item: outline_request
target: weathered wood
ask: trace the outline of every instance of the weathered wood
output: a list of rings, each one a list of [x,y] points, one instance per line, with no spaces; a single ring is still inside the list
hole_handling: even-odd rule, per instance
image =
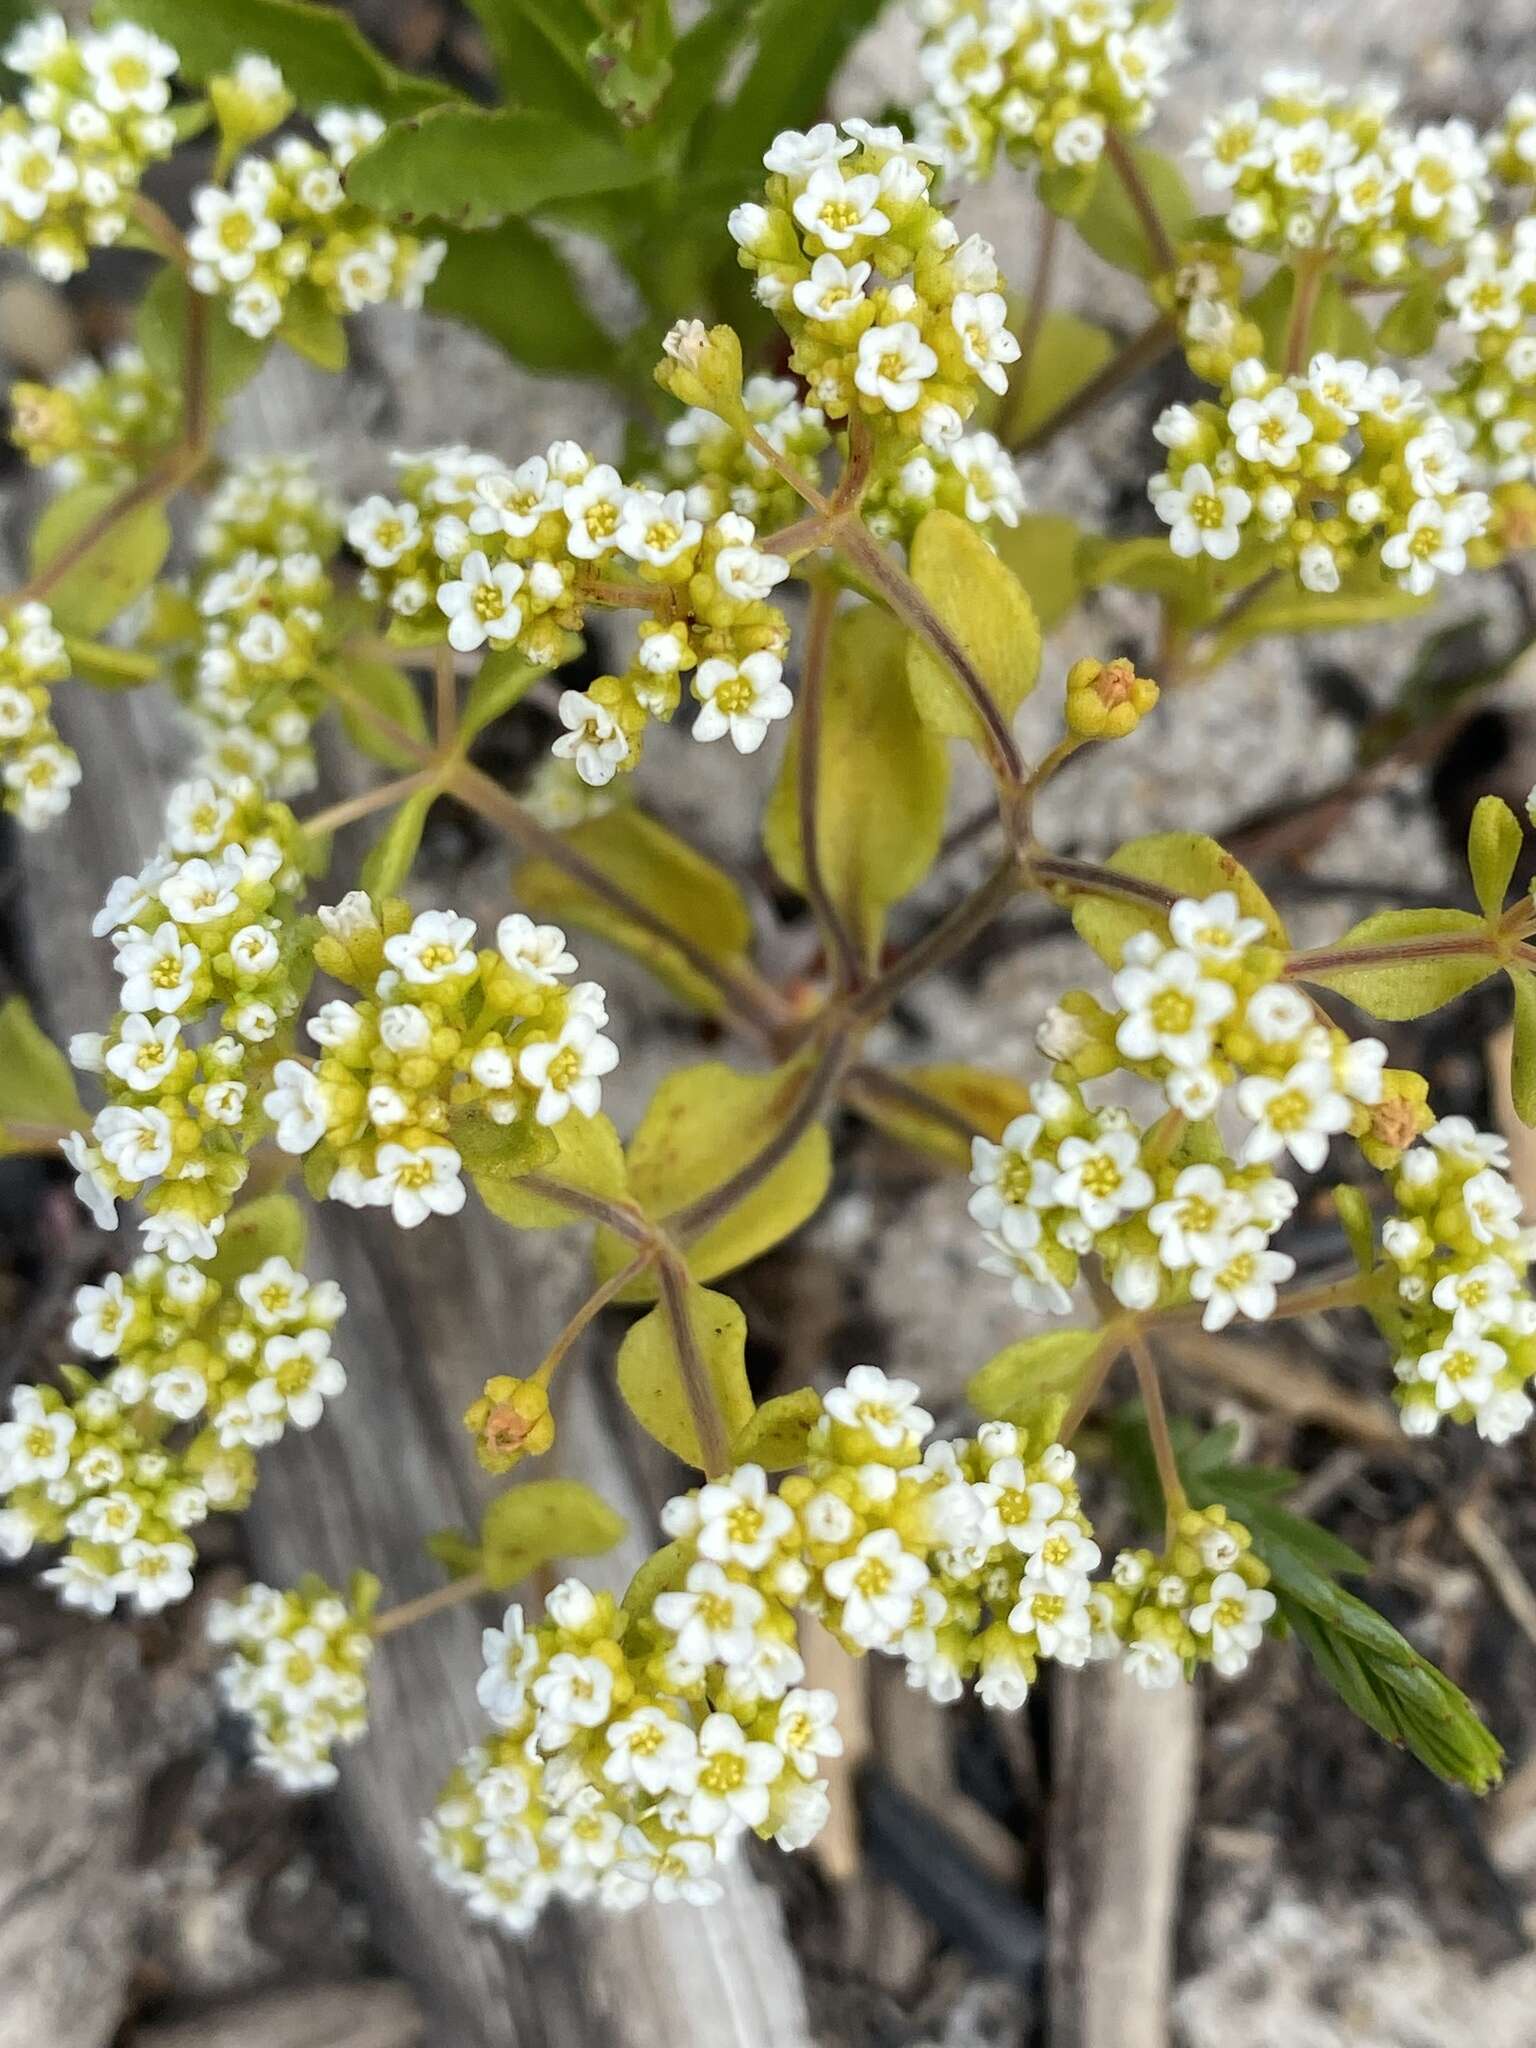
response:
[[[1051,2048],[1168,2048],[1168,2011],[1180,1875],[1193,1800],[1198,1742],[1198,1702],[1191,1686],[1145,1693],[1115,1664],[1059,1673],[1052,1689],[1052,1786],[1048,1872],[1048,2040]]]
[[[421,2009],[408,1989],[401,1983],[363,1981],[334,1985],[317,1985],[285,1990],[132,2030],[124,2048],[415,2048],[426,2039]]]

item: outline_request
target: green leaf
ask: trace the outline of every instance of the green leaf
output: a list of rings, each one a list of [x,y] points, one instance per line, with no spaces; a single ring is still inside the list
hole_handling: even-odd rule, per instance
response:
[[[1536,1125],[1536,975],[1528,968],[1521,966],[1509,969],[1515,997],[1511,1085],[1514,1107],[1522,1122],[1528,1125]]]
[[[355,656],[338,656],[331,665],[342,681],[367,703],[424,745],[427,740],[426,722],[419,695],[407,673],[385,661]],[[418,756],[370,721],[343,698],[337,707],[350,740],[367,756],[396,769],[409,769],[420,765]]]
[[[444,259],[424,298],[428,308],[478,327],[516,361],[538,372],[611,378],[618,345],[595,317],[576,273],[552,243],[525,221],[509,218],[493,229],[476,232],[447,231]]]
[[[1077,552],[1082,536],[1080,527],[1071,519],[1049,514],[1025,514],[1014,529],[999,528],[992,535],[998,554],[1018,579],[1032,602],[1042,634],[1049,632],[1076,607],[1084,589],[1077,567]]]
[[[521,107],[488,110],[456,105],[436,108],[396,123],[349,165],[346,181],[349,196],[386,217],[409,224],[425,217],[472,229],[529,212],[555,201],[630,188],[654,177],[654,166],[621,144],[552,111]],[[519,290],[516,280],[508,279],[508,290]]]
[[[648,1216],[661,1221],[725,1184],[773,1142],[799,1101],[806,1077],[803,1064],[747,1076],[715,1061],[670,1073],[656,1091],[629,1146],[627,1156],[630,1193]],[[697,1280],[708,1281],[752,1260],[797,1229],[818,1207],[830,1181],[830,1148],[826,1130],[817,1125],[804,1132],[788,1153],[742,1201],[687,1248],[688,1265]],[[597,1249],[600,1275],[607,1277],[629,1262],[633,1247],[606,1231],[599,1234]],[[619,1300],[654,1299],[656,1278],[649,1273],[634,1281]]]
[[[1102,159],[1084,205],[1075,217],[1077,231],[1090,248],[1115,267],[1148,278],[1160,267],[1139,215],[1111,162]],[[1196,212],[1183,176],[1174,160],[1150,148],[1128,144],[1129,151],[1170,242],[1176,243],[1185,235]]]
[[[604,1114],[590,1119],[572,1113],[545,1134],[552,1141],[544,1157],[530,1163],[523,1171],[539,1170],[550,1179],[611,1201],[623,1200],[628,1194],[623,1147],[611,1122]],[[487,1207],[501,1220],[518,1229],[548,1229],[588,1220],[581,1211],[524,1188],[516,1177],[476,1174],[476,1185]]]
[[[693,1420],[671,1324],[664,1306],[658,1305],[631,1327],[619,1349],[616,1380],[625,1401],[647,1432],[687,1464],[702,1468],[705,1461]],[[728,1442],[734,1443],[753,1417],[753,1402],[745,1368],[746,1319],[738,1305],[723,1294],[691,1284],[685,1292],[685,1308],[698,1354],[707,1373]]]
[[[1373,360],[1375,339],[1368,321],[1341,288],[1336,277],[1324,276],[1314,300],[1304,352],[1305,361],[1321,351],[1344,357]],[[1278,369],[1283,366],[1296,287],[1295,271],[1288,266],[1277,269],[1245,306],[1244,314],[1258,326],[1265,340],[1265,360]]]
[[[65,635],[65,644],[72,676],[100,689],[125,690],[138,688],[158,679],[163,673],[163,661],[157,656],[86,639]]]
[[[493,1197],[528,1173],[544,1167],[557,1155],[557,1142],[553,1132],[526,1119],[506,1125],[499,1124],[478,1106],[469,1106],[450,1115],[447,1135],[489,1206],[501,1213]]]
[[[89,637],[99,633],[151,585],[164,562],[172,540],[169,524],[161,504],[145,501],[132,507],[76,558],[47,592],[55,623],[64,631]],[[46,568],[122,497],[119,487],[106,483],[86,483],[60,493],[47,505],[32,534],[31,559],[34,572]]]
[[[1486,795],[1476,805],[1469,830],[1468,859],[1476,896],[1487,919],[1498,921],[1523,844],[1523,831],[1512,809],[1497,796]]]
[[[1008,448],[1019,448],[1028,442],[1036,429],[1080,391],[1115,353],[1117,345],[1110,332],[1071,313],[1056,312],[1046,315],[1038,332],[1024,378],[1012,380],[995,431]]]
[[[910,553],[910,574],[935,614],[966,654],[1007,725],[1036,683],[1042,646],[1039,624],[1025,589],[971,524],[948,511],[936,510],[925,515],[916,532]],[[977,741],[983,734],[982,724],[949,666],[917,635],[908,642],[907,675],[919,716],[937,732]]]
[[[1202,624],[1212,615],[1217,605],[1210,566],[1205,558],[1185,559],[1174,555],[1166,537],[1149,536],[1117,542],[1094,534],[1083,535],[1075,557],[1075,570],[1084,588],[1091,589],[1107,585],[1151,592],[1167,600],[1172,618],[1185,627]]]
[[[482,1567],[482,1552],[479,1544],[461,1530],[443,1529],[427,1535],[424,1546],[431,1557],[442,1566],[451,1580],[462,1579],[480,1571]]]
[[[528,662],[512,648],[488,653],[475,676],[463,704],[459,722],[459,741],[465,744],[505,712],[515,706],[547,671]],[[574,635],[570,637],[572,652],[579,644]]]
[[[835,5],[808,8],[803,0],[760,0],[755,12],[756,50],[728,105],[714,109],[707,123],[707,135],[691,166],[701,182],[735,182],[740,198],[762,183],[761,157],[774,137],[785,128],[809,126],[817,117],[825,91],[851,45],[879,12],[884,0],[838,0]]]
[[[37,1024],[24,998],[15,995],[0,1005],[0,1124],[56,1126],[66,1129],[81,1128],[87,1120],[67,1058]]]
[[[345,325],[341,315],[329,306],[320,287],[302,279],[292,289],[284,302],[282,318],[274,336],[321,369],[334,373],[345,368],[348,358],[348,345]]]
[[[789,1470],[805,1461],[809,1434],[823,1411],[820,1397],[812,1387],[801,1387],[760,1404],[731,1447],[733,1464],[754,1463],[769,1471]]]
[[[360,886],[371,895],[384,896],[398,893],[415,859],[429,812],[439,793],[434,785],[417,792],[400,805],[371,847],[363,863],[359,879]]]
[[[182,272],[169,262],[160,268],[141,299],[136,316],[136,335],[147,365],[157,381],[173,391],[184,389],[190,291]],[[201,316],[206,323],[208,392],[217,409],[253,377],[266,357],[268,345],[232,325],[220,300],[197,295]]]
[[[740,891],[728,875],[635,805],[622,805],[561,835],[566,846],[647,908],[671,930],[682,932],[701,953],[724,965],[743,963],[752,937],[751,917]],[[514,872],[513,889],[527,910],[596,932],[639,959],[682,1000],[711,1016],[721,1013],[724,998],[673,942],[553,863],[542,859],[525,863]]]
[[[1283,949],[1288,943],[1284,925],[1263,891],[1237,860],[1206,835],[1175,832],[1148,836],[1127,843],[1112,856],[1107,866],[1119,873],[1156,884],[1178,897],[1203,899],[1220,892],[1235,892],[1241,914],[1263,920],[1271,943]],[[1141,904],[1104,895],[1083,894],[1072,901],[1072,918],[1078,934],[1110,967],[1120,966],[1126,941],[1136,932],[1148,929],[1166,931],[1166,914],[1154,901]]]
[[[1243,645],[1264,636],[1287,636],[1389,622],[1413,616],[1427,609],[1432,600],[1412,595],[1370,567],[1342,580],[1338,590],[1328,593],[1306,590],[1285,574],[1242,608],[1228,627],[1212,638],[1209,657],[1213,667]]]
[[[1373,1220],[1369,1203],[1360,1189],[1349,1185],[1340,1185],[1333,1190],[1334,1203],[1353,1256],[1361,1273],[1369,1273],[1375,1266],[1375,1246]]]
[[[645,1560],[637,1570],[625,1590],[621,1604],[627,1615],[636,1620],[649,1616],[655,1600],[663,1592],[680,1588],[695,1554],[692,1544],[679,1539],[665,1545]]]
[[[627,1526],[623,1518],[587,1485],[574,1479],[554,1478],[524,1481],[497,1497],[485,1511],[480,1528],[480,1564],[490,1589],[502,1591],[552,1559],[596,1556],[607,1552],[623,1539]]]
[[[1007,1124],[1030,1108],[1028,1086],[1014,1077],[958,1064],[934,1064],[881,1072],[890,1088],[858,1086],[855,1105],[863,1117],[897,1140],[955,1167],[969,1168],[973,1134],[998,1142]]]
[[[816,836],[824,885],[865,962],[878,959],[887,909],[921,882],[936,858],[942,841],[949,776],[947,748],[920,719],[904,676],[906,634],[890,615],[874,605],[863,605],[839,615],[832,627],[822,680],[819,797]],[[802,720],[798,711],[764,821],[764,844],[776,872],[793,889],[806,893],[798,794]]]
[[[213,1260],[206,1265],[209,1276],[225,1289],[272,1257],[282,1257],[297,1269],[303,1266],[307,1237],[306,1215],[291,1195],[275,1191],[238,1205],[228,1216]]]
[[[1412,357],[1424,354],[1433,346],[1442,323],[1441,288],[1437,280],[1426,280],[1409,288],[1388,309],[1377,329],[1375,340],[1381,349],[1391,354]]]
[[[752,11],[739,0],[715,0],[677,41],[671,54],[671,81],[653,124],[658,143],[679,137],[692,127],[713,101],[739,45],[752,28]]]
[[[242,55],[259,53],[275,62],[299,104],[310,112],[333,105],[370,107],[388,115],[402,114],[450,97],[445,85],[404,72],[381,56],[340,8],[297,0],[107,0],[97,11],[106,20],[135,20],[172,44],[179,51],[181,76],[200,83],[214,73],[231,70]]]
[[[1386,1021],[1407,1021],[1435,1011],[1496,973],[1498,964],[1489,947],[1487,927],[1482,917],[1454,909],[1427,908],[1384,911],[1370,916],[1348,930],[1324,958],[1363,948],[1420,946],[1416,955],[1380,963],[1312,967],[1304,962],[1297,968],[1298,977],[1334,990],[1373,1016]]]
[[[483,28],[499,70],[503,99],[514,106],[551,110],[588,125],[612,131],[613,122],[597,99],[585,56],[585,44],[593,23],[584,16],[573,14],[566,0],[468,0]]]
[[[1096,1328],[1050,1331],[1007,1346],[969,1379],[966,1396],[974,1409],[982,1416],[1026,1424],[1049,1402],[1073,1400],[1105,1343],[1103,1330]]]

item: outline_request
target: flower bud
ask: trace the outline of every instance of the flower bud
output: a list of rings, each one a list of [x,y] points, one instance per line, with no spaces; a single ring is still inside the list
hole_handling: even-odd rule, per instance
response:
[[[1131,661],[1121,657],[1106,664],[1090,657],[1076,662],[1068,672],[1066,691],[1066,721],[1070,732],[1082,739],[1115,739],[1131,733],[1159,699],[1157,683],[1137,675]]]
[[[526,1456],[542,1455],[552,1447],[556,1433],[546,1390],[539,1382],[497,1375],[486,1382],[482,1394],[464,1414],[464,1426],[475,1436],[477,1456],[484,1470],[496,1474],[508,1473]]]
[[[663,341],[664,358],[655,371],[656,381],[683,405],[709,411],[744,433],[749,423],[743,402],[741,343],[732,328],[722,324],[709,330],[697,319],[677,321]]]

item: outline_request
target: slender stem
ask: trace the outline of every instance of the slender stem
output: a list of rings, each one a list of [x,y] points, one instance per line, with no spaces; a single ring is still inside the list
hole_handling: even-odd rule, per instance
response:
[[[484,1575],[477,1571],[448,1582],[430,1592],[377,1613],[371,1622],[371,1632],[375,1639],[381,1639],[477,1597],[488,1590]]]
[[[1010,375],[1011,388],[1022,396],[1026,394],[1030,369],[1046,319],[1061,219],[1055,212],[1041,204],[1037,209],[1040,226],[1035,252],[1033,271],[1026,301],[1024,323],[1019,335],[1020,355]]]
[[[1325,251],[1301,259],[1296,266],[1294,294],[1283,347],[1282,361],[1286,375],[1299,374],[1307,360],[1312,323],[1327,266],[1327,255]]]
[[[1280,1293],[1270,1321],[1311,1314],[1327,1313],[1337,1309],[1362,1306],[1366,1293],[1366,1278],[1356,1270],[1331,1282],[1321,1282],[1290,1294]]]
[[[805,893],[834,966],[836,987],[846,990],[859,984],[863,969],[862,954],[831,896],[821,862],[819,841],[821,756],[823,741],[823,706],[828,648],[838,595],[835,584],[819,580],[811,596],[798,705],[797,808]]]
[[[645,609],[657,612],[669,611],[672,607],[672,595],[670,587],[625,580],[583,576],[577,586],[576,593],[577,598],[619,609]]]
[[[1029,806],[1040,791],[1066,761],[1087,742],[1078,735],[1069,733],[1064,735],[1029,773],[1021,791],[1021,807]]]
[[[860,1063],[850,1070],[845,1083],[845,1095],[850,1107],[870,1115],[865,1098],[872,1098],[877,1103],[883,1100],[917,1117],[926,1118],[969,1147],[971,1140],[980,1134],[972,1121],[951,1105],[928,1093],[908,1077],[869,1063]]]
[[[1043,855],[1030,855],[1027,864],[1030,877],[1049,892],[1063,890],[1070,894],[1102,895],[1167,912],[1177,899],[1174,892],[1154,883],[1100,864],[1067,857]]]
[[[1177,325],[1172,313],[1160,312],[1091,378],[1024,437],[1012,444],[1014,453],[1033,453],[1043,447],[1065,428],[1099,407],[1103,400],[1170,349],[1177,338]]]
[[[1113,1367],[1126,1348],[1128,1333],[1128,1323],[1123,1318],[1104,1325],[1098,1351],[1090,1362],[1076,1394],[1066,1412],[1057,1433],[1061,1444],[1068,1444],[1094,1406]]]
[[[708,1368],[701,1353],[689,1310],[687,1268],[675,1257],[664,1258],[659,1269],[661,1304],[672,1334],[684,1391],[707,1478],[715,1478],[729,1468],[730,1441]]]
[[[657,1247],[647,1246],[635,1258],[595,1289],[572,1315],[549,1348],[532,1378],[546,1389],[556,1369],[582,1334],[608,1304],[653,1263],[657,1255]]]
[[[1474,931],[1462,936],[1428,937],[1372,946],[1320,948],[1289,955],[1283,971],[1287,979],[1311,980],[1326,972],[1435,958],[1478,955],[1493,957],[1495,949],[1487,933]]]
[[[745,432],[746,443],[808,504],[824,518],[830,511],[829,502],[817,486],[794,467],[757,427],[749,424]]]
[[[1106,159],[1119,179],[1140,222],[1154,260],[1157,275],[1165,274],[1175,267],[1177,259],[1175,250],[1155,201],[1144,179],[1127,142],[1119,132],[1111,128],[1106,132],[1105,149]]]
[[[795,521],[779,529],[773,534],[759,539],[756,544],[761,551],[788,558],[805,553],[822,544],[826,533],[827,519],[818,514]]]
[[[853,1000],[855,1013],[870,1021],[887,1014],[909,987],[936,968],[957,956],[1028,883],[1016,858],[1010,853],[971,894],[960,902]]]
[[[526,1192],[568,1209],[573,1213],[610,1229],[630,1242],[655,1254],[658,1234],[640,1211],[632,1205],[617,1202],[536,1171],[518,1176],[518,1185]]]
[[[1189,664],[1185,672],[1191,679],[1208,675],[1221,650],[1223,642],[1234,626],[1274,588],[1283,572],[1272,567],[1230,598],[1214,620],[1201,630],[1200,638],[1204,648]],[[1177,655],[1177,648],[1170,647],[1167,667],[1171,668]]]
[[[438,751],[444,755],[450,750],[457,735],[458,724],[456,674],[453,649],[446,644],[435,651],[434,662],[435,737]]]
[[[323,669],[317,678],[325,692],[350,709],[358,718],[426,768],[437,764],[433,750],[375,704],[335,669]]]
[[[142,506],[169,496],[184,476],[187,459],[186,449],[179,444],[142,478],[127,486],[118,496],[65,543],[56,554],[11,595],[7,603],[15,605],[44,598],[122,522]]]
[[[314,834],[330,833],[371,814],[401,802],[431,781],[430,771],[420,771],[396,779],[330,805],[300,821],[305,831]]]
[[[1171,1543],[1178,1517],[1186,1510],[1188,1503],[1178,1466],[1156,1363],[1138,1325],[1127,1331],[1126,1341],[1134,1366],[1167,1515],[1167,1538]]]

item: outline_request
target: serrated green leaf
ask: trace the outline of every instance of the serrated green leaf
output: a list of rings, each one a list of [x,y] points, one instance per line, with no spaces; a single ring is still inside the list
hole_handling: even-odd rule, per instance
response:
[[[967,1385],[967,1399],[981,1416],[1027,1424],[1048,1401],[1074,1399],[1106,1340],[1101,1328],[1050,1331],[1009,1345],[972,1376]]]
[[[424,218],[468,228],[482,227],[538,209],[554,201],[632,188],[654,177],[654,168],[642,155],[560,114],[541,109],[514,107],[491,110],[455,105],[434,108],[396,123],[349,165],[346,180],[349,196],[387,218],[409,224]]]
[[[335,374],[345,368],[348,358],[348,344],[345,325],[341,315],[329,306],[320,288],[307,280],[302,280],[292,288],[283,304],[282,317],[274,336],[321,369]]]
[[[973,1134],[997,1142],[1009,1121],[1030,1109],[1029,1087],[1014,1077],[958,1064],[944,1063],[880,1072],[880,1083],[856,1088],[855,1107],[874,1125],[900,1141],[956,1167],[969,1167]]]
[[[1153,276],[1160,265],[1139,215],[1111,161],[1101,159],[1081,209],[1075,215],[1076,230],[1089,247],[1114,267],[1145,277]],[[1127,148],[1170,242],[1177,243],[1186,233],[1195,211],[1184,176],[1174,160],[1151,148],[1132,144]]]
[[[1433,346],[1442,323],[1440,284],[1434,280],[1427,280],[1409,288],[1390,306],[1377,328],[1376,341],[1379,347],[1391,354],[1412,357],[1424,354]]]
[[[425,745],[427,738],[426,720],[418,693],[408,674],[390,663],[365,657],[340,655],[330,665],[343,684],[414,739]],[[388,766],[403,770],[419,766],[419,758],[342,698],[336,705],[350,739],[364,754]]]
[[[543,1157],[532,1161],[518,1172],[540,1171],[546,1178],[610,1201],[623,1200],[627,1194],[627,1177],[622,1145],[611,1121],[604,1115],[588,1118],[572,1113],[544,1135],[550,1140]],[[487,1207],[503,1221],[518,1229],[547,1229],[587,1220],[580,1211],[522,1187],[518,1178],[504,1173],[476,1175],[476,1184]]]
[[[765,1074],[745,1075],[715,1061],[675,1072],[662,1080],[626,1152],[630,1194],[647,1215],[661,1222],[730,1181],[775,1139],[800,1100],[806,1082],[804,1065],[782,1067]],[[788,1153],[730,1213],[688,1246],[689,1269],[700,1282],[716,1278],[755,1258],[798,1228],[820,1205],[830,1180],[830,1148],[826,1130],[817,1125],[804,1132]],[[596,1243],[599,1271],[605,1279],[629,1261],[634,1248],[605,1230]],[[649,1300],[656,1295],[656,1277],[647,1273],[632,1283],[619,1300]]]
[[[671,930],[683,932],[697,949],[723,965],[743,962],[752,937],[751,916],[738,888],[728,875],[635,805],[623,805],[562,834],[566,845],[654,913]],[[539,859],[524,864],[513,873],[513,889],[527,910],[596,932],[638,958],[675,994],[710,1016],[721,1013],[723,995],[670,941],[550,861]]]
[[[1420,1017],[1447,1004],[1496,972],[1498,963],[1487,948],[1487,928],[1483,918],[1454,909],[1425,908],[1387,911],[1374,914],[1354,926],[1320,957],[1316,969],[1303,957],[1296,969],[1298,978],[1330,988],[1378,1019],[1396,1022]],[[1325,965],[1337,955],[1386,946],[1404,948],[1408,956],[1379,963]]]
[[[69,1130],[82,1127],[87,1120],[67,1058],[37,1024],[24,998],[15,995],[0,1005],[0,1124],[54,1126]]]
[[[1527,967],[1514,967],[1509,970],[1515,997],[1511,1081],[1512,1098],[1516,1112],[1525,1125],[1536,1125],[1536,975]]]
[[[64,631],[89,637],[98,633],[150,587],[165,560],[172,537],[163,507],[155,501],[133,505],[77,557],[50,588],[46,596],[56,624]],[[123,497],[117,485],[87,482],[62,492],[47,505],[32,534],[31,560],[34,571],[46,568]]]
[[[758,1406],[732,1446],[733,1463],[754,1463],[769,1471],[788,1470],[804,1462],[809,1434],[822,1413],[821,1399],[813,1388],[803,1387],[772,1398]]]
[[[589,1487],[575,1479],[553,1478],[524,1481],[497,1497],[486,1510],[480,1528],[481,1569],[491,1590],[503,1590],[554,1558],[598,1556],[613,1548],[627,1532],[624,1518]]]
[[[214,1258],[206,1265],[209,1276],[226,1289],[270,1258],[282,1257],[297,1269],[303,1266],[307,1237],[305,1213],[291,1195],[275,1191],[238,1205],[228,1216]]]
[[[1468,859],[1476,896],[1487,919],[1495,921],[1499,919],[1523,844],[1522,827],[1510,807],[1495,795],[1485,795],[1476,805],[1469,829]]]
[[[480,328],[514,360],[537,372],[607,378],[613,375],[618,344],[595,317],[577,275],[557,248],[525,220],[509,219],[481,232],[446,231],[444,259],[424,298],[428,308]]]
[[[1042,633],[1048,633],[1076,607],[1084,588],[1076,566],[1082,532],[1074,521],[1053,514],[1024,514],[1014,529],[999,528],[992,535],[998,554],[1016,576],[1031,600]]]
[[[866,964],[878,959],[888,908],[920,883],[937,857],[942,839],[949,778],[948,750],[920,719],[904,678],[906,635],[892,616],[871,604],[841,613],[832,626],[821,685],[821,743],[816,840],[827,893]],[[801,716],[798,710],[764,821],[764,845],[779,877],[803,894],[806,887],[799,808]]]
[[[186,347],[190,290],[180,269],[168,262],[157,273],[140,301],[135,322],[137,339],[151,373],[168,389],[180,391],[186,382]],[[266,357],[268,344],[232,325],[220,300],[199,295],[198,302],[206,328],[207,387],[213,405],[218,408],[254,376]]]
[[[1221,892],[1235,892],[1241,914],[1263,920],[1271,943],[1284,949],[1288,942],[1282,921],[1259,886],[1236,859],[1207,836],[1191,833],[1164,833],[1130,841],[1112,856],[1107,866],[1119,873],[1158,885],[1176,897],[1203,899]],[[1072,900],[1072,919],[1079,936],[1112,967],[1120,966],[1126,941],[1140,930],[1166,931],[1166,914],[1154,901],[1142,904],[1102,895],[1082,894]]]
[[[616,1366],[620,1393],[645,1430],[687,1464],[702,1468],[704,1460],[677,1353],[673,1329],[664,1305],[658,1305],[633,1325],[621,1345]],[[734,1443],[753,1416],[753,1402],[745,1368],[746,1319],[738,1305],[723,1294],[690,1283],[683,1299],[698,1354],[708,1376],[727,1442]]]
[[[360,873],[360,886],[371,895],[384,896],[398,893],[409,873],[416,856],[429,812],[440,793],[434,786],[417,792],[400,805],[369,849]]]
[[[1107,330],[1069,312],[1052,312],[1042,320],[1023,380],[1014,373],[994,431],[1009,449],[1025,446],[1036,430],[1084,387],[1116,352],[1116,340]],[[1013,322],[1016,332],[1025,325],[1022,315]]]
[[[216,72],[229,71],[246,53],[266,56],[279,68],[299,105],[312,112],[334,104],[369,107],[393,116],[449,98],[449,89],[436,81],[411,75],[385,60],[338,6],[307,4],[307,0],[105,0],[97,11],[106,20],[134,20],[170,42],[179,52],[181,76],[200,83]]]
[[[965,653],[1005,724],[1010,722],[1038,679],[1041,647],[1040,626],[1025,589],[970,523],[947,511],[936,510],[923,517],[910,549],[910,574],[937,617]],[[908,641],[907,674],[919,716],[937,732],[978,742],[984,727],[949,665],[916,633]]]

